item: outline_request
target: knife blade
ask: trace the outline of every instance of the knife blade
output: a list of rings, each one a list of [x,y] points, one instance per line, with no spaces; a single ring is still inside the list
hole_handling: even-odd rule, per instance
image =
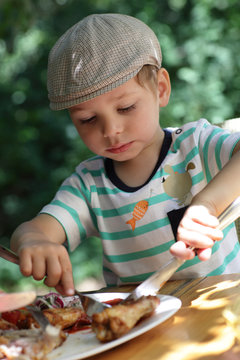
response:
[[[138,286],[135,289],[123,302],[130,300],[136,300],[142,296],[152,295],[156,295],[156,294],[161,288],[171,277],[176,271],[186,260],[181,259],[176,257],[172,257],[169,262],[165,264],[158,270],[152,275]],[[239,197],[229,205],[222,213],[218,218],[219,220],[219,224],[218,229],[222,230],[236,220],[240,215],[240,197]]]
[[[52,325],[42,311],[37,308],[33,306],[28,306],[26,307],[40,326],[43,332],[47,334],[48,336],[53,337],[58,337],[60,332],[60,328]]]
[[[95,313],[101,312],[102,311],[106,308],[112,307],[110,306],[112,305],[105,303],[101,302],[95,299],[94,294],[83,294],[80,292],[76,290],[75,289],[75,294],[79,296],[80,299],[84,310],[86,314],[90,317]]]

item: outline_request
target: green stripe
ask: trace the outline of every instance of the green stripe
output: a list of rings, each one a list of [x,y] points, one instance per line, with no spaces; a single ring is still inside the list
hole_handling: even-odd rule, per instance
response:
[[[194,157],[198,155],[199,153],[198,147],[195,146],[186,156],[185,158],[185,162],[187,162],[187,163],[191,161]]]
[[[229,263],[236,257],[240,250],[240,247],[238,242],[237,242],[234,247],[231,253],[228,254],[225,258],[223,264],[208,274],[207,276],[210,276],[221,275],[224,271]]]
[[[91,202],[91,193],[87,187],[86,186],[86,185],[79,174],[78,173],[74,173],[75,177],[76,175],[79,180],[80,184],[80,186],[81,190],[86,197],[89,202]]]
[[[192,266],[197,264],[201,262],[201,261],[196,255],[193,259],[189,260],[187,260],[184,264],[180,266],[176,272],[178,272]]]
[[[216,161],[218,168],[218,170],[221,170],[222,168],[222,162],[221,164],[220,154],[222,146],[225,140],[229,135],[228,134],[224,134],[218,139],[215,150],[215,155]]]
[[[114,273],[111,269],[110,269],[105,266],[103,266],[103,271],[111,273],[115,274]]]
[[[153,274],[155,272],[148,272],[150,273],[146,273],[132,276],[124,277],[120,277],[120,280],[124,283],[132,283],[141,282],[145,280]]]
[[[204,174],[201,170],[201,172],[197,174],[192,177],[192,185],[195,185],[199,183],[204,180]]]
[[[134,202],[123,206],[118,208],[115,208],[104,210],[100,208],[93,208],[94,213],[95,211],[96,216],[100,216],[104,218],[116,217],[124,215],[133,212],[134,208],[138,202]],[[154,196],[149,199],[149,205],[159,204],[160,203],[168,200],[172,198],[168,195],[164,193],[158,195]]]
[[[131,261],[145,258],[153,256],[158,255],[169,250],[172,244],[173,245],[175,241],[173,240],[166,243],[157,246],[152,248],[141,251],[126,254],[116,255],[105,255],[105,257],[109,262],[114,263],[119,263]]]
[[[79,189],[69,185],[64,185],[59,188],[59,191],[66,191],[70,193],[79,198],[80,198],[85,201],[85,199],[81,192],[80,193]]]
[[[101,177],[103,173],[106,177],[105,170],[104,168],[103,168],[95,170],[92,170],[84,168],[83,170],[82,168],[82,172],[85,174],[91,174],[92,177]]]
[[[234,223],[231,224],[221,231],[223,231],[224,238],[220,241],[215,242],[215,243],[212,249],[212,254],[214,254],[219,248],[220,247],[222,242],[229,232],[235,225]]]
[[[204,144],[203,148],[204,162],[205,169],[207,181],[209,183],[212,178],[211,173],[209,169],[208,162],[208,157],[209,145],[211,141],[212,138],[218,133],[222,131],[220,128],[215,128],[208,137]]]
[[[199,152],[197,147],[195,147],[186,155],[185,160],[180,163],[176,164],[173,166],[171,167],[174,169],[175,173],[176,171],[181,173],[184,170],[185,173],[187,165]]]
[[[102,156],[98,155],[91,157],[85,160],[84,162],[88,163],[92,162],[96,162],[97,160],[102,159],[104,162],[104,158]]]
[[[100,232],[101,239],[104,240],[120,240],[124,238],[133,238],[140,235],[153,231],[164,226],[169,225],[169,220],[167,216],[166,218],[160,219],[148,224],[142,225],[144,226],[139,226],[135,228],[134,233],[131,229],[118,232],[110,232],[112,233],[106,232]]]
[[[122,193],[123,191],[117,188],[113,188],[113,189],[105,187],[96,187],[96,190],[95,190],[98,194],[99,195],[110,195]]]
[[[174,152],[178,152],[177,151],[180,147],[181,146],[181,142],[185,140],[186,138],[190,136],[195,132],[196,128],[197,127],[192,127],[194,128],[191,128],[187,130],[180,134],[176,140],[173,145]]]
[[[87,206],[88,204],[86,201],[86,200],[80,191],[76,188],[71,186],[64,185],[60,187],[61,192],[62,191],[66,191],[76,196],[84,201]],[[88,205],[89,212],[93,223],[96,229],[98,230],[98,228],[97,219],[95,214],[93,210]],[[90,192],[88,190],[88,196],[90,196]]]
[[[54,200],[50,203],[53,205],[55,205],[65,209],[70,214],[77,225],[81,236],[86,237],[86,232],[81,223],[79,219],[78,213],[74,209],[58,200]]]

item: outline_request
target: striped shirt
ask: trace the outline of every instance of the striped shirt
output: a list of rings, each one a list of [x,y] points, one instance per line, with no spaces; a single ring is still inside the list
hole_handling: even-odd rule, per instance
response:
[[[69,248],[72,252],[83,239],[93,236],[97,236],[101,238],[103,249],[103,273],[107,285],[117,285],[143,281],[171,258],[169,249],[175,241],[174,232],[174,220],[183,214],[184,209],[190,204],[191,200],[223,167],[230,159],[235,145],[240,139],[240,133],[231,134],[221,128],[210,125],[204,118],[196,122],[189,123],[171,132],[169,148],[167,144],[166,136],[156,168],[144,185],[136,188],[130,188],[121,182],[113,171],[106,170],[106,159],[96,156],[81,163],[73,174],[64,181],[51,203],[45,206],[40,212],[49,214],[56,218],[62,225],[66,233]],[[174,275],[172,279],[190,278],[240,272],[240,248],[234,224],[230,224],[224,231],[224,240],[214,243],[211,259],[202,263],[197,257],[184,263]]]

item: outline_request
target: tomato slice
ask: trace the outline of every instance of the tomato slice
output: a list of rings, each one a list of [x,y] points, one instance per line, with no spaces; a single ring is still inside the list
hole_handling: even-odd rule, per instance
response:
[[[18,322],[21,316],[21,314],[19,310],[12,310],[14,311],[4,312],[2,313],[1,317],[5,320],[15,325],[17,325]]]

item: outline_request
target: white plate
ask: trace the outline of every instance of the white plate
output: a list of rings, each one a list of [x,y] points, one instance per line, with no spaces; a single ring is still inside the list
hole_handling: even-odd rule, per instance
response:
[[[48,355],[48,360],[80,360],[103,352],[119,345],[146,332],[156,326],[162,323],[176,313],[181,306],[181,302],[179,299],[172,296],[162,295],[158,295],[160,303],[155,312],[152,316],[144,320],[127,333],[118,339],[105,343],[100,343],[97,339],[95,334],[90,330],[83,330],[69,335],[67,339],[62,346],[56,349]],[[105,301],[120,298],[125,299],[128,295],[128,293],[99,293],[93,295],[100,301]]]

